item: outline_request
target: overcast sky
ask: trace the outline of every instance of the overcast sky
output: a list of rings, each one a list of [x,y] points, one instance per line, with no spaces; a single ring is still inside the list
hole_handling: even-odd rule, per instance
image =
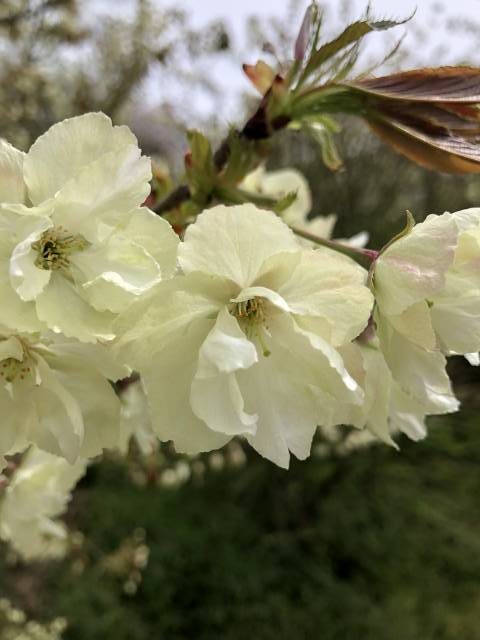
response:
[[[480,0],[370,0],[371,12],[375,19],[404,18],[416,10],[414,17],[408,24],[382,34],[372,34],[367,37],[365,58],[380,60],[401,35],[405,34],[404,50],[414,51],[414,66],[424,65],[457,64],[461,61],[480,65],[480,49],[478,41],[478,32],[467,33],[473,21],[480,22]],[[194,101],[197,111],[208,115],[214,108],[226,124],[235,120],[236,92],[249,89],[249,83],[242,73],[239,62],[255,62],[261,53],[247,47],[246,19],[253,14],[265,18],[272,16],[283,19],[289,15],[290,0],[151,0],[159,6],[185,9],[193,26],[200,27],[216,19],[223,19],[231,35],[236,62],[230,56],[218,61],[210,72],[216,86],[228,85],[233,99],[219,104],[217,100],[210,103],[201,96]],[[328,7],[327,36],[332,36],[346,25],[339,17],[343,4],[351,5],[350,16],[353,20],[363,15],[369,0],[324,0],[319,3]],[[86,0],[86,6],[110,13],[113,6],[117,12],[127,15],[135,0]],[[290,19],[293,33],[299,28],[304,10],[311,0],[297,0],[298,10]],[[147,103],[158,98],[158,79],[154,79],[146,94]],[[358,64],[359,69],[370,66]],[[460,21],[464,26],[458,31]]]

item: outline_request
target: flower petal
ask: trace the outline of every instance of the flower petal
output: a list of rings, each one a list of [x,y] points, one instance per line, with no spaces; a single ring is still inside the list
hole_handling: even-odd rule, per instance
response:
[[[466,354],[480,351],[480,291],[475,295],[451,298],[443,297],[436,299],[430,311],[434,328],[438,336],[442,350],[447,353],[460,354]]]
[[[425,411],[422,405],[416,400],[407,394],[394,382],[392,390],[392,399],[391,420],[392,430],[401,432],[408,436],[411,440],[416,441],[423,439],[427,435],[425,423]]]
[[[65,120],[54,125],[33,144],[25,159],[24,168],[29,197],[34,205],[54,196],[59,189],[72,178],[76,177],[82,169],[109,152],[116,152],[128,145],[138,146],[136,138],[126,126],[113,126],[110,118],[101,113],[89,113]]]
[[[55,209],[52,215],[55,225],[65,227],[69,232],[81,234],[89,241],[95,242],[109,236],[113,227],[128,223],[130,212],[142,204],[150,191],[151,163],[150,158],[140,157],[140,151],[136,145],[129,145],[112,152],[103,154],[99,159],[82,168],[77,175],[60,188],[53,202]]]
[[[79,370],[90,368],[98,371],[101,375],[110,380],[115,382],[128,376],[130,372],[128,368],[123,365],[115,358],[110,345],[80,343],[76,340],[68,339],[61,335],[52,335],[48,350],[48,356],[45,356],[53,368],[58,369],[63,369],[65,360],[69,362],[70,366],[74,366]]]
[[[374,281],[376,299],[383,314],[398,315],[411,305],[418,301],[431,298],[443,288],[445,281],[445,273],[453,262],[458,233],[458,229],[451,214],[447,213],[440,216],[429,216],[423,223],[415,225],[410,233],[391,244],[379,257],[376,262]]]
[[[45,322],[50,329],[57,333],[61,332],[68,337],[74,337],[84,342],[94,342],[99,339],[108,340],[115,338],[111,327],[114,316],[107,312],[99,312],[89,305],[79,294],[74,285],[61,274],[53,272],[49,284],[36,300],[36,309],[39,318]]]
[[[23,361],[24,357],[24,350],[22,345],[20,341],[14,335],[5,339],[0,339],[0,362],[7,359],[13,358],[19,361]]]
[[[193,412],[212,429],[221,433],[232,435],[248,433],[254,433],[256,428],[256,416],[245,413],[244,404],[235,374],[239,369],[247,369],[258,361],[257,353],[254,345],[245,336],[234,317],[225,309],[218,315],[215,325],[200,347],[197,370],[192,382],[190,400]]]
[[[54,450],[50,450],[51,453],[62,455],[72,464],[77,460],[84,435],[84,424],[82,414],[78,402],[70,393],[56,374],[48,365],[42,357],[37,354],[35,358],[41,381],[40,385],[34,388],[31,398],[37,407],[38,417],[38,430],[29,433],[30,439],[42,448],[49,450],[48,435],[53,436],[55,440],[56,446]]]
[[[389,316],[389,321],[396,330],[410,341],[427,350],[433,350],[436,346],[436,339],[434,330],[432,324],[430,309],[426,301],[419,301],[406,309],[399,316]]]
[[[242,290],[237,296],[231,299],[230,303],[246,302],[244,301],[250,300],[256,297],[262,298],[268,301],[277,308],[288,313],[290,308],[283,298],[276,292],[268,288],[260,286],[253,286]]]
[[[12,330],[32,332],[41,330],[45,328],[44,323],[37,317],[34,303],[22,301],[11,285],[9,273],[9,261],[0,257],[0,324],[4,325]]]
[[[172,276],[176,270],[177,266],[177,254],[179,242],[179,237],[173,230],[170,224],[163,218],[157,215],[144,206],[128,213],[128,221],[122,229],[127,237],[131,238],[131,240],[144,248],[156,261],[160,268],[163,280]]]
[[[330,423],[332,397],[322,391],[321,379],[318,374],[325,365],[325,359],[313,349],[307,340],[295,330],[293,321],[287,316],[278,316],[272,323],[268,357],[262,356],[253,367],[238,372],[237,378],[247,412],[258,415],[257,428],[254,434],[247,434],[247,440],[260,454],[283,468],[288,468],[291,451],[298,459],[305,459],[309,454],[312,440],[317,424],[324,422]],[[313,381],[319,385],[314,387]]]
[[[46,269],[41,269],[35,265],[35,261],[38,256],[37,252],[33,249],[32,244],[40,238],[43,232],[52,226],[51,221],[47,218],[39,218],[34,230],[21,242],[15,247],[12,253],[10,261],[10,277],[11,285],[23,301],[34,301],[45,288],[49,282],[51,277],[51,271]]]
[[[151,255],[142,247],[123,234],[112,234],[108,240],[88,247],[84,250],[71,256],[72,271],[77,285],[82,287],[86,297],[101,311],[110,309],[119,312],[118,301],[123,301],[125,306],[131,301],[134,296],[138,296],[145,292],[160,280],[160,267]],[[95,290],[98,286],[106,296],[103,300],[95,296]],[[117,288],[127,292],[129,296],[117,296]],[[111,290],[112,301],[109,295]]]
[[[25,200],[25,185],[23,175],[23,166],[25,154],[14,147],[5,141],[0,139],[0,202],[15,203],[23,203]]]
[[[317,325],[323,337],[336,346],[349,342],[360,334],[367,324],[373,305],[373,296],[365,285],[366,271],[344,256],[337,257],[332,251],[323,251],[303,250],[300,255],[300,260],[294,264],[291,258],[288,277],[284,278],[281,263],[286,259],[281,255],[272,257],[264,266],[264,272],[258,281],[275,289],[286,302],[291,312],[300,316],[309,316],[322,320]],[[281,274],[275,283],[275,274]]]
[[[231,207],[220,205],[203,212],[191,226],[187,229],[184,242],[179,245],[179,263],[185,273],[197,271],[228,278],[243,288],[252,285],[265,260],[276,253],[287,251],[297,251],[299,247],[294,235],[284,223],[272,212],[259,209],[249,203]]]
[[[235,287],[228,281],[198,273],[178,277],[161,282],[125,310],[114,323],[114,330],[119,336],[115,348],[122,359],[134,368],[140,369],[149,363],[156,352],[171,341],[178,330],[186,330],[189,324],[200,318],[216,318],[219,311],[231,298]]]
[[[453,393],[450,380],[446,371],[446,359],[439,351],[429,352],[409,341],[392,327],[378,312],[375,318],[382,351],[393,377],[403,391],[415,399],[424,407],[425,413],[432,414],[439,414],[452,412],[458,409],[459,404]]]
[[[101,454],[103,450],[117,446],[120,434],[119,428],[120,410],[120,401],[109,382],[96,371],[85,361],[83,368],[79,368],[75,363],[66,359],[62,362],[62,367],[57,369],[57,376],[67,390],[76,398],[82,414],[84,425],[84,433],[80,449],[79,456],[86,458]]]
[[[140,372],[151,410],[153,429],[162,441],[173,440],[177,451],[193,454],[218,448],[222,446],[231,439],[230,435],[221,434],[210,429],[192,411],[189,400],[192,381],[195,374],[199,349],[212,327],[212,321],[198,320],[191,323],[184,329],[177,331],[168,344],[152,358],[149,364],[141,368]]]

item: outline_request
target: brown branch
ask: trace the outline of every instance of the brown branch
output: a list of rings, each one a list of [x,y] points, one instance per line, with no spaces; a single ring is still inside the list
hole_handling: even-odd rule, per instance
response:
[[[288,117],[279,117],[271,122],[268,121],[267,112],[267,104],[270,91],[266,93],[256,111],[249,119],[244,126],[242,130],[237,132],[237,135],[249,141],[264,140],[268,138],[275,132],[285,127],[289,121]],[[190,188],[185,184],[181,184],[154,208],[155,213],[161,215],[180,205],[191,197]],[[226,165],[228,161],[230,153],[230,133],[222,142],[214,154],[214,166],[219,173]]]

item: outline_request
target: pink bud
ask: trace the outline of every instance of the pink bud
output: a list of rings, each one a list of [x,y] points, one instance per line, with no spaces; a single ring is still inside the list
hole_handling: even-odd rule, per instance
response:
[[[261,95],[264,95],[270,88],[275,78],[275,72],[270,66],[261,60],[260,60],[254,65],[243,64],[243,68],[244,72]]]
[[[310,39],[310,37],[316,5],[312,2],[306,10],[295,44],[294,51],[294,59],[298,61],[303,61]]]

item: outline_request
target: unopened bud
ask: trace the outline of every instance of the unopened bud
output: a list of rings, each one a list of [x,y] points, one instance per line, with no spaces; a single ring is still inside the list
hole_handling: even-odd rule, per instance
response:
[[[315,15],[316,15],[317,9],[316,3],[312,2],[306,10],[294,47],[294,59],[301,62],[304,58],[309,42]]]
[[[261,95],[265,95],[271,87],[276,75],[273,69],[266,63],[260,60],[254,65],[243,64],[243,68],[244,72]]]

